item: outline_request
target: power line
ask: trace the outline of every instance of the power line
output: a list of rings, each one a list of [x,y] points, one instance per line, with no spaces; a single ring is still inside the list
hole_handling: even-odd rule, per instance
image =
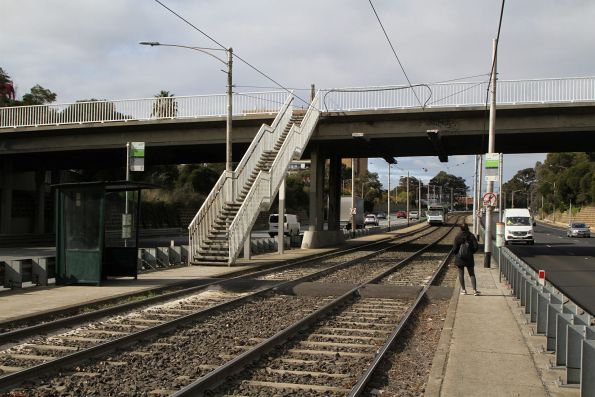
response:
[[[506,0],[502,0],[500,13],[499,18],[497,34],[496,38],[494,54],[490,71],[486,93],[485,108],[484,112],[485,114],[483,125],[484,134],[482,134],[481,147],[482,151],[484,146],[485,140],[485,136],[489,133],[486,129],[486,121],[488,117],[489,92],[491,85],[492,77],[494,73],[496,63],[500,36],[504,9]]]
[[[417,95],[405,70],[389,37],[371,0],[369,0],[369,4],[370,4],[373,11],[385,36],[399,65],[405,77],[419,104],[423,110],[424,106],[421,102]]]
[[[254,66],[234,52],[233,56],[264,77],[273,83],[278,87],[292,95],[300,100],[310,107],[311,103],[303,99],[299,96],[295,94],[289,89],[279,83],[262,71]],[[228,49],[221,44],[221,43],[193,24],[181,15],[170,8],[163,3],[159,0],[154,0],[154,1],[173,14],[188,25],[199,32],[213,42],[222,48],[226,50]]]

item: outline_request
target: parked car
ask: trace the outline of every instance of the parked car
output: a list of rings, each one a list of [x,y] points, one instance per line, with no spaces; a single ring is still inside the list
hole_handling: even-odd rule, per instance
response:
[[[300,224],[298,220],[296,215],[290,214],[286,214],[284,217],[284,235],[293,236],[298,236],[300,233]],[[270,214],[269,219],[269,234],[272,238],[278,234],[278,226],[279,218],[278,214]]]
[[[386,219],[387,217],[386,213],[382,212],[380,212],[376,215],[378,219]]]
[[[378,226],[378,220],[375,214],[367,214],[364,220],[364,225],[367,226],[367,225],[374,226]]]
[[[406,220],[407,216],[407,212],[402,210],[400,210],[396,212],[396,217],[399,218],[405,218]]]
[[[409,217],[411,219],[419,219],[419,212],[415,210],[411,211],[410,210]]]
[[[569,225],[566,234],[567,237],[583,237],[590,238],[590,230],[589,226],[583,223],[580,223],[576,222]]]

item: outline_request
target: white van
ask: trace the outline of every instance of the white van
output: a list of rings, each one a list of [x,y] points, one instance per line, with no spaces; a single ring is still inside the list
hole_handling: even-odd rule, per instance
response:
[[[291,236],[298,236],[300,233],[300,224],[297,219],[297,216],[292,214],[286,214],[284,217],[284,234]],[[269,219],[269,229],[268,233],[272,238],[278,234],[278,224],[279,218],[278,214],[270,214]]]
[[[512,242],[525,242],[530,245],[534,245],[534,235],[532,217],[528,209],[524,208],[515,208],[511,209],[505,209],[503,218],[503,222],[505,226],[505,244]]]

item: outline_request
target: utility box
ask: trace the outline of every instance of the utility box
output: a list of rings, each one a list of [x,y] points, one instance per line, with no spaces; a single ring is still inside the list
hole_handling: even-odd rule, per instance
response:
[[[61,284],[98,284],[109,277],[127,276],[137,278],[138,271],[137,258],[141,189],[156,188],[152,185],[124,181],[115,181],[113,182],[94,182],[72,183],[53,185],[56,189],[56,283]]]

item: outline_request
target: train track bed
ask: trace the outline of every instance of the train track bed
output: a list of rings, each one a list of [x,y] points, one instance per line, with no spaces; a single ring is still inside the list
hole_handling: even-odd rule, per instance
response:
[[[354,251],[338,256],[333,256],[309,263],[294,267],[290,267],[279,271],[272,271],[258,276],[254,279],[261,280],[289,280],[294,279],[326,269],[339,264],[359,259],[369,254],[372,251],[361,249],[363,250]],[[405,236],[398,236],[397,239],[387,241],[376,245],[373,249],[398,245],[404,245],[410,242],[415,241],[432,233],[437,228],[434,227],[430,228],[425,228]]]
[[[214,396],[309,396],[313,395],[336,396],[347,396],[363,374],[377,357],[377,353],[385,348],[387,341],[404,322],[416,305],[415,294],[410,298],[397,296],[408,294],[392,290],[383,297],[374,295],[386,288],[375,289],[371,286],[354,295],[341,306],[334,309],[308,328],[303,328],[297,335],[260,357],[258,361],[244,366],[240,372],[231,376],[224,370],[220,368],[221,377],[225,373],[225,382],[217,381],[216,376],[205,377],[182,391],[177,395],[189,395],[198,392]],[[358,273],[361,280],[385,270],[383,261],[393,266],[399,261],[392,257],[395,252],[389,250],[373,258],[344,270],[356,269],[347,276],[335,277],[343,271],[334,272],[332,278],[322,278],[328,282],[344,282],[346,278],[352,278],[354,273]],[[423,254],[402,264],[412,268],[422,267],[425,262],[433,263],[431,270],[436,273],[450,252],[454,232],[448,232],[450,239],[441,246],[433,246],[424,259]],[[413,273],[423,277],[412,285],[427,285],[430,281],[423,273]],[[209,389],[210,382],[221,385]],[[371,270],[369,275],[361,265]],[[442,261],[436,260],[440,254]]]
[[[69,326],[73,326],[75,317],[80,317],[80,324],[93,318],[96,312],[104,312],[97,315],[113,315],[119,312],[123,313],[131,309],[153,304],[157,302],[170,300],[174,297],[194,294],[201,284],[216,284],[215,279],[205,279],[192,282],[164,287],[104,300],[100,302],[84,304],[79,306],[42,313],[25,318],[0,324],[0,346],[8,339],[14,340],[20,336],[12,335],[2,335],[21,331],[25,331],[29,328],[39,328],[35,332],[40,333],[49,332],[43,326],[47,326],[49,330],[60,329],[63,325],[52,327],[52,323],[63,321]],[[296,278],[348,261],[356,259],[368,253],[351,249],[324,255],[321,259],[311,258],[301,261],[296,266],[288,265],[279,265],[269,268],[253,270],[246,270],[233,274],[223,276],[222,279],[249,277],[256,273],[255,280],[287,280]],[[397,236],[387,242],[379,242],[370,244],[370,246],[382,246],[396,240],[401,241],[409,241],[428,233],[427,228]],[[284,269],[277,272],[278,266]],[[28,331],[28,335],[35,333]]]
[[[442,332],[450,300],[436,297],[424,300],[412,319],[407,325],[400,336],[379,365],[368,385],[363,395],[370,396],[410,397],[423,395],[430,371],[432,363]],[[451,259],[445,272],[436,281],[433,285],[454,289],[458,274],[457,269]]]
[[[271,292],[260,293],[260,297],[242,298],[243,293],[233,289],[207,290],[192,296],[74,328],[65,333],[35,338],[0,351],[0,385],[4,374],[9,379],[12,372],[81,350],[97,344],[101,347],[106,340],[125,339],[125,335],[166,322],[173,317],[186,317],[191,311],[192,320],[168,330],[161,336],[127,338],[128,349],[115,353],[104,349],[99,357],[84,356],[89,360],[81,364],[50,367],[54,371],[60,370],[60,376],[48,375],[32,376],[4,396],[14,396],[14,392],[29,396],[56,395],[64,396],[89,395],[169,395],[196,379],[213,373],[214,369],[233,360],[297,321],[309,316],[330,301],[333,296],[311,296],[277,295]],[[374,301],[383,305],[376,309],[363,298],[352,303],[356,309],[360,304],[368,308],[368,316],[352,312],[345,315],[362,321],[350,321],[371,329],[378,328],[371,337],[364,331],[352,331],[359,337],[354,339],[351,332],[334,334],[329,343],[319,336],[302,342],[319,346],[330,356],[338,352],[336,346],[347,345],[349,356],[362,360],[369,355],[363,348],[373,349],[372,344],[361,341],[377,341],[382,332],[384,318],[398,319],[410,304],[405,297],[382,299],[375,297]],[[381,262],[389,262],[391,266],[437,237],[418,232],[399,247],[405,249],[405,253],[390,249],[358,263],[355,259],[342,260],[356,269],[336,277],[343,270],[341,260],[334,256],[322,259],[341,266],[326,274],[322,278],[334,275],[335,283],[360,283],[386,268]],[[340,325],[342,320],[328,320],[319,327],[350,329]],[[212,308],[236,299],[243,300],[221,308]],[[370,254],[370,249],[354,256],[361,258]],[[253,281],[257,283],[270,283],[274,279]],[[392,248],[400,244],[389,243],[385,248]],[[126,374],[126,381],[122,382],[122,374]],[[373,259],[379,266],[370,265]],[[318,281],[310,284],[324,284]]]
[[[79,365],[73,370],[63,371],[59,377],[49,376],[23,384],[12,392],[21,392],[28,396],[40,396],[55,395],[66,396],[93,395],[101,396],[114,395],[168,395],[192,380],[208,372],[295,321],[324,304],[328,300],[323,298],[269,295],[262,297],[203,319],[170,335],[157,338],[151,341],[140,342],[121,352],[113,354],[85,365]],[[2,396],[12,396],[10,391]]]

